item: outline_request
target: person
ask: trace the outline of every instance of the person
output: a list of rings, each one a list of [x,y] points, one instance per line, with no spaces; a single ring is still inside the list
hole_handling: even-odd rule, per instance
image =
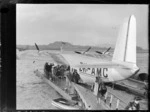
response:
[[[61,74],[61,66],[59,65],[57,65],[56,70],[56,74],[55,74],[58,78]]]
[[[48,62],[47,68],[48,76],[48,80],[50,77],[50,69],[51,69],[49,64]]]
[[[133,101],[131,102],[129,102],[129,103],[125,109],[128,110],[140,110],[140,106],[139,101],[142,100],[138,97],[135,97]]]
[[[54,66],[53,69],[53,73],[56,77],[57,70],[57,66]]]
[[[50,79],[51,77],[52,81],[54,77],[53,70],[54,63],[50,63],[48,66],[48,79]]]
[[[81,110],[85,108],[84,104],[81,100],[80,102],[79,100],[78,105],[79,106]]]
[[[146,80],[144,80],[144,88],[145,90],[144,95],[147,96],[148,92],[148,84]]]
[[[61,65],[60,71],[60,75],[59,78],[63,78],[64,77],[64,73],[66,70],[67,66],[65,65]]]
[[[129,103],[129,106],[127,110],[135,110],[134,106],[133,108],[133,103],[131,103],[133,102]]]
[[[107,89],[106,87],[102,82],[100,92],[102,97],[104,97],[105,93],[106,95]]]
[[[51,76],[52,72],[52,66],[54,66],[53,62],[52,64],[51,62],[49,66],[48,62],[46,62],[44,66],[44,70],[45,76],[48,80]]]
[[[97,103],[100,103],[100,100],[103,96],[104,98],[105,93],[106,95],[107,89],[105,85],[104,85],[101,78],[99,76],[98,78],[97,76],[96,81],[98,84],[97,98]]]
[[[148,90],[148,84],[146,80],[144,80],[144,89],[147,90]]]
[[[103,95],[101,95],[102,87],[102,81],[100,77],[96,77],[96,81],[98,84],[98,88],[97,99]]]
[[[79,73],[78,75],[76,68],[73,73],[73,82],[77,83],[78,85],[80,78]]]
[[[70,66],[68,66],[66,70],[66,71],[70,71]]]
[[[141,100],[139,97],[135,97],[133,105],[133,108],[134,106],[136,110],[140,110],[140,105],[139,101]]]
[[[48,63],[46,62],[44,66],[44,73],[46,78],[48,78],[48,70],[47,72]]]
[[[64,77],[66,77],[66,85],[67,89],[69,89],[71,84],[72,79],[72,75],[69,69],[64,72]]]

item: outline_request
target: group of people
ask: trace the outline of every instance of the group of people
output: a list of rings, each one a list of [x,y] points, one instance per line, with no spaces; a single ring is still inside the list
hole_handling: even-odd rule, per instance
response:
[[[57,77],[58,78],[62,78],[66,75],[69,75],[70,76],[69,80],[76,83],[79,83],[80,77],[78,73],[77,74],[77,70],[74,70],[71,74],[70,70],[70,66],[64,65],[56,65],[55,67],[54,63],[49,63],[49,65],[47,61],[44,66],[44,70],[45,76],[47,79],[52,79],[52,80],[56,78]]]
[[[53,72],[54,70],[53,74],[57,77],[61,78],[64,77],[64,73],[67,69],[67,66],[65,65],[57,65],[53,67]]]
[[[54,80],[56,77],[60,77],[58,78],[63,77],[63,73],[65,70],[66,69],[64,65],[56,65],[55,67],[54,63],[47,64],[49,63],[47,61],[44,66],[44,69],[45,77],[48,79]]]
[[[52,63],[48,64],[48,62],[46,62],[44,66],[44,72],[45,76],[47,79],[51,78],[51,77],[53,73],[52,72],[52,67],[55,65]]]
[[[71,81],[77,83],[78,84],[80,79],[81,79],[79,74],[78,73],[76,69],[75,68],[72,74],[71,73],[72,77],[71,75]]]

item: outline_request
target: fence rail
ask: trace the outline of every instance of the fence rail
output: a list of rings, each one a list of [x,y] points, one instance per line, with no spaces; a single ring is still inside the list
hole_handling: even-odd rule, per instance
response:
[[[104,101],[112,109],[115,110],[116,109],[116,110],[119,110],[119,109],[124,109],[128,104],[124,101],[121,98],[114,94],[114,93],[112,93],[113,92],[107,91],[107,93],[105,95]],[[114,105],[111,104],[115,102],[116,103],[116,106],[115,107],[113,107]],[[122,107],[122,108],[119,108],[119,107]],[[122,104],[122,103],[124,103]],[[108,102],[107,101],[108,101]],[[123,105],[124,104],[124,105]]]

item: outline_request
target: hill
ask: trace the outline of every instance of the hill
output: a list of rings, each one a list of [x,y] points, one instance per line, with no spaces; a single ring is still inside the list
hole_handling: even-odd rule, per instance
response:
[[[107,46],[105,47],[91,46],[84,46],[78,45],[74,45],[68,42],[58,41],[57,41],[53,43],[49,43],[48,45],[38,45],[40,50],[60,50],[60,47],[63,46],[63,49],[67,51],[72,51],[73,49],[73,51],[77,50],[79,51],[83,51],[89,48],[90,47],[92,47],[91,51],[97,51],[95,50],[102,51],[103,51],[110,47],[107,43]],[[17,49],[21,50],[19,51],[24,50],[36,50],[36,47],[33,45],[17,45]],[[138,46],[137,47],[137,52],[148,52],[148,50],[146,50]],[[114,48],[111,48],[110,52],[113,52],[114,50]]]

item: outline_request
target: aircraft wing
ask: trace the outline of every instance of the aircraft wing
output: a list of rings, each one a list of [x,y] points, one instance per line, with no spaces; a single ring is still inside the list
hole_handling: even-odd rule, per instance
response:
[[[111,48],[110,46],[108,49],[103,52],[103,53],[99,51],[94,51],[99,54],[104,54],[108,52]]]
[[[90,57],[85,55],[75,54],[61,54],[61,56],[70,64],[68,65],[74,66],[82,64],[98,64],[103,62],[107,62],[109,61],[99,58],[99,59],[94,57]]]
[[[74,51],[75,53],[80,54],[84,54],[90,50],[92,48],[90,47],[85,51],[83,53],[78,51]]]
[[[121,65],[117,64],[114,63],[110,62],[108,62],[110,63],[106,63],[92,64],[82,64],[76,65],[73,67],[84,68],[93,68],[91,67],[96,68],[117,68]]]
[[[61,55],[64,59],[65,60],[67,61],[68,65],[73,66],[71,67],[84,68],[93,68],[91,67],[96,68],[125,68],[127,69],[130,68],[126,65],[122,63],[120,64],[121,63],[117,63],[106,60],[99,58],[91,57],[83,55],[75,54],[61,54]]]
[[[57,64],[68,65],[69,65],[67,61],[62,57],[58,54],[51,53],[47,53],[50,54],[51,58],[53,58],[53,59]]]

